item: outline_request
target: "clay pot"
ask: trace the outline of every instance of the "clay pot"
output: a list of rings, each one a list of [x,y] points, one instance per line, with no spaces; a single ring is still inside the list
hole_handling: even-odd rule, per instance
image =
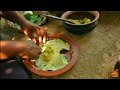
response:
[[[98,11],[66,11],[66,12],[62,14],[61,18],[64,19],[79,19],[77,20],[87,18],[91,19],[91,22],[90,23],[82,24],[79,25],[66,22],[63,22],[63,25],[66,30],[75,34],[82,34],[90,31],[94,29],[98,23],[99,15]]]
[[[35,67],[31,61],[32,60],[24,60],[23,62],[24,64],[31,72],[40,76],[51,77],[60,75],[66,72],[72,68],[75,64],[78,58],[78,46],[77,45],[73,40],[66,36],[62,34],[50,34],[52,35],[48,35],[49,39],[49,40],[58,38],[63,40],[67,42],[71,45],[71,49],[67,52],[65,52],[63,51],[64,54],[66,54],[68,60],[68,64],[64,67],[58,70],[54,71],[44,71],[39,69]]]

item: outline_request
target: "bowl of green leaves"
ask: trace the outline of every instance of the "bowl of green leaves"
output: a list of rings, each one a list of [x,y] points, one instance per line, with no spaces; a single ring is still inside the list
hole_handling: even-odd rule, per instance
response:
[[[27,20],[31,22],[39,25],[43,25],[46,21],[46,16],[43,16],[41,12],[41,14],[38,13],[38,14],[34,12],[31,12],[31,13],[27,11],[25,13],[24,11],[24,16]]]

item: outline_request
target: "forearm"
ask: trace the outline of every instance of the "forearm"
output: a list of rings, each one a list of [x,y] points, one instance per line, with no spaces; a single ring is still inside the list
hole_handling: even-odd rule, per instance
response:
[[[22,46],[23,46],[20,42],[16,41],[0,41],[1,45],[0,43],[0,49],[1,47],[0,52],[0,59],[7,59],[12,56],[18,56],[18,51],[19,53],[21,49],[22,51]]]
[[[25,27],[23,26],[28,23],[28,19],[27,21],[18,11],[2,11],[2,17],[11,21],[14,22],[18,23],[21,27]]]

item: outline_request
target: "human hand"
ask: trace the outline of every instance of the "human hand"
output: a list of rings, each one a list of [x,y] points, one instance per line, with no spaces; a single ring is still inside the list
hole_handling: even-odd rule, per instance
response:
[[[1,56],[0,59],[7,59],[12,56],[15,56],[20,57],[26,59],[34,59],[38,58],[40,53],[40,48],[31,40],[27,40],[29,41],[1,41],[1,46],[0,44],[1,48],[1,53],[0,51]]]
[[[18,56],[19,56],[26,59],[35,59],[39,57],[40,51],[40,47],[35,44],[32,40],[27,40],[29,41],[22,41],[19,43],[23,44],[17,48],[20,48],[20,51],[18,51]]]
[[[41,27],[33,23],[32,23],[29,21],[17,11],[2,11],[1,14],[2,12],[2,17],[4,17],[4,18],[16,23],[20,25],[24,33],[37,44],[39,45],[40,43],[44,43],[46,41],[47,37],[47,35],[45,34],[47,34],[45,30]]]
[[[40,26],[30,22],[29,22],[25,24],[24,25],[22,28],[24,33],[38,45],[44,43],[47,39],[47,32],[41,27]]]

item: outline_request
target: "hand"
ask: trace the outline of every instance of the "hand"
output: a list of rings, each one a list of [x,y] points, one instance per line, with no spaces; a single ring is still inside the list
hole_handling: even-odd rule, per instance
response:
[[[45,42],[47,38],[47,34],[45,30],[41,27],[33,23],[27,22],[29,23],[24,24],[23,28],[22,28],[24,33],[38,45],[44,43]]]
[[[40,43],[44,43],[46,41],[47,37],[46,33],[47,35],[46,31],[39,26],[33,23],[32,23],[29,21],[17,11],[2,11],[2,17],[4,17],[4,18],[9,20],[18,24],[22,27],[23,32],[37,44],[39,45]]]
[[[1,43],[0,47],[1,45],[1,53],[0,51],[1,56],[0,59],[7,59],[12,56],[17,56],[27,59],[34,59],[38,58],[40,53],[40,48],[31,40],[27,40],[29,41],[1,41],[0,43]]]
[[[25,41],[19,42],[23,45],[19,47],[20,49],[20,51],[18,51],[18,56],[19,56],[26,59],[35,59],[39,57],[40,51],[40,47],[39,47],[31,40],[27,40],[29,41]]]

